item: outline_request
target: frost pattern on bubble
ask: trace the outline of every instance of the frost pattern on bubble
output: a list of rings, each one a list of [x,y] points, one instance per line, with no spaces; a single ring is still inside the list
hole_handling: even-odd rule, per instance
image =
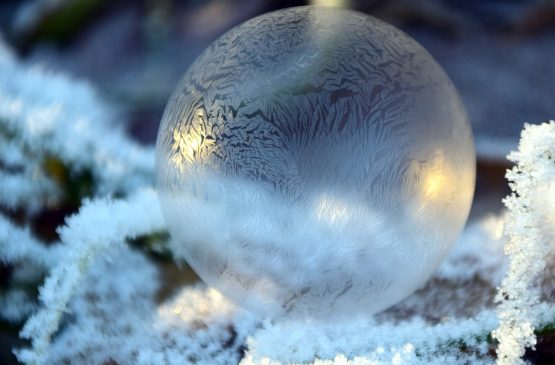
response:
[[[186,73],[167,106],[159,132],[157,144],[157,182],[162,209],[174,242],[174,250],[188,261],[201,278],[247,309],[268,317],[290,316],[320,318],[375,313],[400,301],[424,283],[446,255],[466,221],[474,189],[475,159],[471,130],[457,92],[441,68],[421,46],[396,28],[358,12],[334,8],[298,7],[265,14],[236,27],[209,46]]]

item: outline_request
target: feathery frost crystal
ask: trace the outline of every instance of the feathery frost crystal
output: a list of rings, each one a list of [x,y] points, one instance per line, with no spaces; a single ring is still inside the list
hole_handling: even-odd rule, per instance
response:
[[[261,15],[235,28],[210,45],[185,74],[166,108],[157,141],[157,181],[162,210],[174,240],[174,252],[184,257],[205,281],[244,307],[262,316],[322,317],[375,313],[396,303],[420,287],[442,261],[457,238],[467,218],[474,187],[475,159],[471,130],[457,92],[442,69],[420,45],[396,28],[357,12],[333,8],[298,7]]]

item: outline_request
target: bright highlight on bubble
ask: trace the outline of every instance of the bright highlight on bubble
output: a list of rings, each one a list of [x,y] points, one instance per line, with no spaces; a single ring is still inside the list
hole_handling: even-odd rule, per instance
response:
[[[265,14],[236,27],[209,46],[186,73],[167,106],[159,132],[157,144],[157,183],[162,209],[174,242],[174,252],[186,259],[203,280],[245,308],[265,317],[278,317],[327,319],[376,313],[400,301],[423,284],[445,257],[466,221],[474,189],[475,159],[471,130],[457,92],[443,70],[421,46],[399,30],[367,15],[338,8],[298,7]]]

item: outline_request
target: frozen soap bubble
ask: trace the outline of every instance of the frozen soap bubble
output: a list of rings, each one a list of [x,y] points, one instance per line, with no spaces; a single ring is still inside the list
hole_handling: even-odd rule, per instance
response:
[[[162,209],[172,236],[174,253],[186,259],[203,280],[245,308],[268,318],[282,317],[324,319],[375,313],[400,301],[422,285],[446,256],[466,221],[474,189],[475,159],[471,130],[459,96],[443,70],[421,46],[399,30],[376,19],[354,11],[330,8],[300,7],[268,13],[237,26],[210,45],[188,70],[167,105],[157,139],[157,183]]]

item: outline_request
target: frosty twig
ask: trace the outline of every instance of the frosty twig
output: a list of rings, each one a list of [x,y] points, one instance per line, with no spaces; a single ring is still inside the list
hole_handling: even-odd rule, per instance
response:
[[[500,342],[497,351],[499,365],[509,365],[524,364],[523,356],[527,347],[534,347],[536,340],[534,329],[537,319],[537,308],[540,298],[540,288],[535,284],[546,264],[545,258],[551,247],[542,232],[542,220],[539,213],[546,196],[538,197],[539,190],[555,176],[555,122],[551,121],[538,126],[526,125],[522,133],[518,151],[513,152],[507,157],[516,164],[506,175],[513,193],[503,200],[509,211],[505,232],[508,237],[508,242],[505,247],[505,252],[510,258],[509,270],[502,283],[497,295],[498,306],[497,313],[501,323],[492,335]],[[555,191],[545,191],[549,194],[555,194]]]

